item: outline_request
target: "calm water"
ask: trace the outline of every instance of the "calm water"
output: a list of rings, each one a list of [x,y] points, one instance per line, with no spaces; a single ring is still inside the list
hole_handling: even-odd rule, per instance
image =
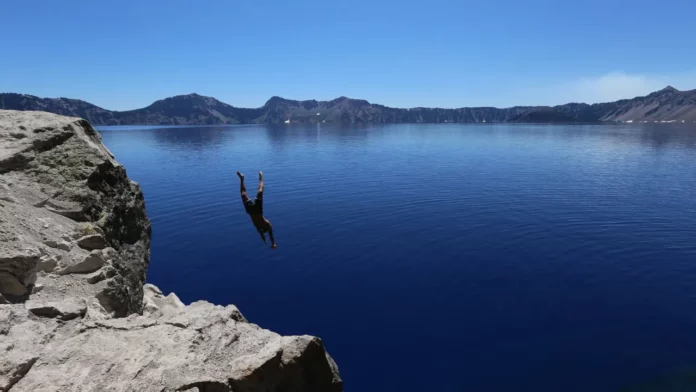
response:
[[[147,279],[166,292],[174,291],[187,303],[198,299],[236,304],[250,321],[283,334],[319,335],[338,363],[347,391],[610,391],[696,362],[696,128],[681,126],[561,126],[457,125],[445,124],[361,127],[285,126],[182,127],[178,128],[134,127],[101,128],[104,141],[143,189],[153,226],[152,261]],[[245,172],[250,193],[255,192],[258,169],[265,172],[265,213],[274,225],[279,249],[273,251],[261,242],[241,204],[236,169]]]

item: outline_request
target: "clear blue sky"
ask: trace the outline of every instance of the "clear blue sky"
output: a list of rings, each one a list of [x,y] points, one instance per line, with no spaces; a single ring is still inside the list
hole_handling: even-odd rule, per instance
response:
[[[141,107],[163,97],[194,92],[215,97],[234,106],[258,107],[273,95],[296,99],[330,99],[343,95],[397,107],[432,106],[446,107],[557,104],[572,101],[603,101],[643,94],[670,84],[679,89],[696,89],[696,0],[647,1],[599,0],[570,1],[512,0],[463,1],[357,0],[344,1],[292,0],[111,0],[5,0],[0,6],[2,32],[0,90],[50,97],[62,96],[83,99],[108,109],[121,110]]]

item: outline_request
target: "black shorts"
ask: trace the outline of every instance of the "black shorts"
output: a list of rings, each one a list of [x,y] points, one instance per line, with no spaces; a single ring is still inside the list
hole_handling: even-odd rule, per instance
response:
[[[242,194],[242,199],[245,207],[245,211],[250,215],[259,214],[263,215],[263,192],[258,192],[256,198],[252,202],[246,194]]]

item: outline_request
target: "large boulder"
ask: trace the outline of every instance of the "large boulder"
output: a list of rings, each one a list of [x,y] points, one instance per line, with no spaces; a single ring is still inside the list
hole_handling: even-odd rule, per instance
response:
[[[0,391],[247,391],[251,392],[342,391],[342,382],[335,364],[324,348],[321,339],[310,336],[284,337],[248,322],[235,306],[220,306],[201,301],[186,306],[173,292],[165,296],[160,289],[145,282],[150,250],[150,223],[147,217],[143,195],[138,185],[127,178],[125,170],[102,144],[99,136],[85,120],[38,112],[0,111]]]
[[[0,347],[4,360],[0,367],[0,390],[25,391],[180,391],[184,390],[270,392],[342,392],[342,382],[336,365],[319,338],[305,335],[284,337],[248,322],[234,305],[220,306],[201,301],[185,306],[173,295],[163,296],[158,288],[147,284],[145,302],[156,297],[150,304],[151,313],[141,316],[133,315],[126,318],[87,318],[88,305],[74,300],[58,302],[27,301],[24,308],[39,318],[33,318],[16,305],[0,306]]]
[[[0,191],[9,202],[0,202],[0,222],[2,226],[0,233],[0,270],[12,274],[25,288],[34,283],[42,255],[39,249],[46,249],[46,253],[64,256],[70,251],[72,259],[84,259],[91,250],[105,248],[107,244],[117,251],[111,263],[116,273],[102,290],[102,299],[109,310],[119,316],[142,312],[143,286],[149,261],[150,222],[146,215],[144,198],[139,186],[128,178],[125,170],[101,142],[100,135],[84,120],[41,112],[1,111],[0,117]],[[20,292],[15,282],[7,278],[2,281],[13,283],[0,285],[0,293],[14,295]],[[69,242],[75,241],[78,246],[71,246]],[[95,260],[91,258],[88,264],[94,265]]]
[[[243,391],[277,391],[338,392],[342,390],[342,384],[334,363],[325,351],[321,339],[309,336],[284,337],[247,322],[235,306],[217,306],[201,301],[192,304],[174,313],[157,317],[138,316],[134,318],[79,322],[59,329],[43,351],[27,358],[36,359],[29,370],[14,385],[11,391],[66,390],[153,391],[181,391],[196,387],[200,390]]]

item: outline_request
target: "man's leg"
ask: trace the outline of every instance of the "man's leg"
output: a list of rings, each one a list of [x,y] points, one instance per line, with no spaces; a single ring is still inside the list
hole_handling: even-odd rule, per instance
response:
[[[259,214],[263,214],[263,191],[264,187],[263,178],[263,174],[260,170],[259,175],[259,184],[255,202],[255,205],[257,206]]]
[[[267,242],[264,231],[261,229],[257,229],[257,230],[261,237],[264,242],[264,243],[268,243]]]
[[[259,173],[259,177],[258,194],[262,194],[263,192],[264,185],[263,180],[263,174],[260,170]]]
[[[274,239],[272,226],[269,221],[267,231],[268,231],[271,242],[271,245],[275,250],[276,246],[275,239]]]

